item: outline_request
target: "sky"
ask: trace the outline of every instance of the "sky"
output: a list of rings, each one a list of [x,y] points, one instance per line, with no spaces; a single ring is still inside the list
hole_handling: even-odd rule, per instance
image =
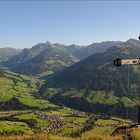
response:
[[[110,1],[96,1],[92,0],[88,1],[81,0],[73,1],[75,0],[68,1],[62,0],[64,1],[49,1],[45,0],[40,1],[34,0],[26,1],[4,1],[0,0],[0,47],[6,47],[25,48],[25,47],[29,48],[37,43],[49,41],[53,43],[59,43],[68,45],[73,44],[86,45],[90,44],[94,42],[98,42],[110,40],[119,41],[125,41],[131,38],[137,38],[140,33],[140,16],[139,18],[140,10],[140,1]]]

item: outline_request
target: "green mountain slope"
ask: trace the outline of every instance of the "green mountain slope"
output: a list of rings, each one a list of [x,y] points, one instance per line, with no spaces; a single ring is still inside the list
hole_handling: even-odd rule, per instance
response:
[[[77,111],[72,109],[61,106],[55,105],[51,103],[47,100],[37,98],[38,89],[42,81],[39,81],[34,77],[22,75],[17,74],[9,71],[3,68],[0,68],[0,134],[5,136],[8,135],[13,135],[34,134],[44,132],[48,132],[46,133],[64,136],[81,136],[81,134],[89,130],[93,127],[95,121],[99,119],[109,119],[113,121],[112,118],[93,115],[90,115],[86,113]],[[120,125],[119,123],[114,127],[116,128]]]
[[[52,44],[49,42],[45,42],[47,43],[36,44],[38,45],[34,46],[30,49],[24,49],[19,55],[15,56],[8,61],[4,62],[3,65],[8,67],[9,68],[13,71],[20,73],[27,74],[38,74],[44,72],[51,71],[56,72],[54,71],[58,71],[73,64],[79,60],[73,56],[69,53],[67,51],[63,45],[56,44]]]
[[[12,70],[20,73],[31,74],[37,74],[48,71],[52,71],[54,72],[59,71],[73,64],[78,61],[78,59],[74,57],[66,51],[63,47],[59,46],[50,46],[40,53],[39,55],[34,58],[27,61],[18,65],[13,68],[12,69]]]
[[[75,63],[82,59],[86,58],[91,55],[98,52],[103,52],[107,49],[117,44],[119,44],[119,42],[107,41],[108,42],[94,43],[88,46],[81,46],[73,44],[68,46],[60,44],[57,43],[53,44],[49,42],[44,43],[40,43],[36,45],[29,49],[25,49],[20,53],[17,55],[12,57],[7,61],[2,63],[2,65],[7,67],[11,69],[12,71],[24,74],[30,74],[51,73],[62,70],[63,69],[70,66]]]
[[[34,46],[30,49],[24,48],[26,49],[24,49],[17,55],[12,57],[7,61],[2,64],[8,67],[11,68],[12,68],[19,64],[20,64],[33,58],[37,56],[41,52],[45,49],[46,49],[47,45],[47,43],[40,43]]]
[[[109,115],[114,115],[125,116],[126,107],[129,107],[128,111],[132,113],[130,117],[134,119],[136,114],[136,110],[134,109],[137,99],[136,93],[133,98],[127,98],[123,92],[120,94],[111,88],[112,86],[105,88],[105,84],[101,87],[97,86],[103,83],[104,77],[101,76],[99,82],[98,76],[94,81],[94,74],[90,75],[91,70],[96,70],[94,66],[99,67],[97,71],[100,71],[100,75],[104,71],[109,71],[108,73],[112,72],[112,59],[110,57],[110,52],[114,53],[118,51],[118,54],[124,50],[122,49],[125,44],[128,48],[133,46],[133,51],[130,49],[125,49],[125,53],[127,51],[131,52],[135,51],[133,55],[137,53],[139,49],[135,48],[135,43],[139,43],[134,40],[129,40],[121,46],[117,46],[109,49],[106,53],[97,54],[68,68],[61,73],[52,78],[48,79],[46,84],[45,84],[40,91],[41,84],[45,81],[42,81],[36,77],[23,75],[12,72],[4,68],[0,68],[0,134],[5,136],[6,135],[19,135],[28,134],[30,135],[34,133],[47,132],[47,139],[48,137],[48,133],[57,135],[61,136],[78,137],[84,135],[89,135],[89,133],[104,135],[109,135],[113,133],[117,128],[123,125],[127,125],[131,124],[131,121],[125,121],[114,117],[110,117],[101,113],[105,113]],[[56,45],[52,45],[44,49],[37,54],[32,55],[32,58],[28,58],[31,55],[27,55],[27,56],[28,60],[24,60],[21,64],[14,66],[15,69],[18,65],[20,69],[21,68],[19,72],[26,73],[25,71],[28,63],[29,63],[29,68],[27,73],[39,73],[42,69],[42,64],[45,64],[50,67],[43,67],[43,70],[52,70],[54,71],[62,68],[63,65],[66,65],[66,67],[76,61],[75,57],[71,56],[61,45],[56,49]],[[69,106],[76,109],[88,112],[94,112],[102,115],[94,115],[90,113],[86,113],[74,110],[63,106],[62,104]],[[135,93],[136,83],[135,79],[131,84],[134,93]],[[136,68],[130,68],[130,72],[132,70],[135,75],[136,73]],[[99,83],[95,86],[92,85],[92,79],[95,84],[95,80]],[[124,72],[115,68],[118,73]],[[127,58],[127,55],[125,56],[123,51],[122,56]],[[49,102],[51,101],[57,103],[57,105]],[[100,60],[98,64],[97,62],[98,58]],[[56,65],[60,65],[61,63],[61,68]],[[111,69],[107,69],[109,65]],[[34,65],[31,68],[30,64]],[[111,75],[109,79],[111,81]],[[87,69],[89,71],[87,74]],[[126,87],[123,88],[126,90]],[[125,86],[125,79],[124,84]]]
[[[115,86],[118,86],[117,89],[123,84],[123,85],[125,84],[120,82],[126,82],[127,68],[128,67],[123,66],[118,68],[113,65],[113,60],[119,57],[120,58],[138,58],[138,57],[140,50],[140,43],[138,44],[139,46],[135,46],[131,43],[131,39],[129,41],[113,47],[107,50],[106,52],[102,53],[98,53],[89,57],[86,59],[66,69],[62,72],[53,77],[55,82],[54,81],[55,85],[54,86],[62,87],[83,88],[98,90],[98,89],[102,90],[115,89]],[[136,72],[134,71],[136,67],[130,67],[130,74],[136,74]],[[136,78],[133,78],[133,83]],[[134,42],[136,42],[137,43],[138,42],[134,40]],[[118,81],[121,83],[116,83]],[[125,73],[122,72],[126,71]],[[123,79],[118,79],[121,78]]]
[[[37,79],[32,77],[29,77],[22,75],[17,74],[4,69],[1,69],[0,67],[0,109],[3,110],[7,110],[32,109],[46,109],[49,107],[55,107],[55,105],[50,104],[50,106],[48,102],[47,106],[45,105],[47,101],[36,99],[35,96],[38,91],[37,88],[37,86],[39,83]]]
[[[135,115],[136,113],[136,108],[132,109],[137,104],[137,100],[138,94],[137,96],[138,88],[137,89],[138,81],[138,72],[136,66],[129,66],[129,77],[130,81],[129,94],[128,91],[128,83],[127,79],[128,75],[128,66],[117,67],[113,65],[113,60],[119,57],[122,58],[138,58],[140,53],[140,42],[133,39],[131,39],[126,42],[122,43],[110,48],[105,52],[95,54],[80,62],[66,69],[60,73],[48,78],[46,83],[47,84],[43,87],[45,91],[48,87],[54,87],[58,89],[57,93],[53,93],[51,100],[56,102],[63,103],[69,106],[87,111],[91,111],[101,113],[101,112],[111,114],[116,114],[125,115],[126,106],[131,110]],[[43,96],[48,96],[48,91],[45,93],[42,92]],[[123,110],[124,114],[122,113],[120,114]]]

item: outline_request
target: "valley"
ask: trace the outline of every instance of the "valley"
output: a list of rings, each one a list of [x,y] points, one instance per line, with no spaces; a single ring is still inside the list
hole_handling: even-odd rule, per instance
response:
[[[45,0],[0,0],[0,140],[140,140],[140,31],[139,27],[140,19],[138,16],[140,12],[140,1],[136,0]]]
[[[82,137],[93,131],[93,135],[99,129],[101,129],[101,133],[96,135],[108,135],[113,133],[117,127],[125,124],[128,125],[132,121],[126,121],[122,119],[116,118],[112,118],[108,116],[96,115],[92,113],[88,113],[82,112],[72,109],[66,107],[61,105],[57,105],[49,102],[49,100],[41,98],[37,98],[38,90],[40,86],[45,81],[37,79],[37,77],[21,75],[16,73],[11,72],[6,69],[1,69],[0,74],[1,72],[0,83],[0,93],[1,97],[0,102],[0,110],[1,108],[0,115],[0,135],[1,139],[3,135],[11,136],[20,135],[27,135],[31,136],[31,137],[37,133],[39,134],[43,132],[48,134],[55,135],[63,137]]]
[[[137,93],[138,89],[138,74],[137,67],[129,67],[130,76],[129,91],[128,93],[127,66],[120,69],[114,66],[112,62],[113,58],[119,57],[124,58],[129,58],[138,56],[138,51],[140,51],[140,44],[136,39],[131,39],[125,42],[112,42],[108,45],[109,42],[104,42],[86,47],[80,47],[75,45],[65,46],[57,43],[53,44],[49,42],[38,44],[29,49],[24,49],[18,54],[11,57],[6,61],[1,61],[0,76],[0,139],[4,139],[5,135],[7,140],[17,139],[33,139],[36,137],[40,137],[37,139],[44,139],[41,137],[46,137],[46,140],[52,139],[85,140],[95,139],[108,140],[113,138],[119,140],[124,138],[127,131],[129,131],[135,138],[140,136],[134,134],[138,129],[130,127],[137,122],[137,111],[138,97]],[[89,48],[94,50],[91,56],[85,55],[85,58],[76,56],[77,52],[79,54],[84,49]],[[101,51],[98,48],[96,54],[94,49],[97,44],[97,47],[104,45],[106,49]],[[113,46],[108,46],[113,44]]]

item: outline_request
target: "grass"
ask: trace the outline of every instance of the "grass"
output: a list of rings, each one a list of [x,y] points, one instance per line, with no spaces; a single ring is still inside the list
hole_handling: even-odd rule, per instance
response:
[[[114,130],[116,128],[111,126],[112,124],[119,125],[125,121],[121,119],[113,117],[109,120],[105,119],[98,119],[89,130],[80,131],[85,125],[89,119],[93,115],[81,112],[71,109],[64,107],[64,108],[53,104],[47,100],[41,99],[37,99],[36,96],[38,92],[38,84],[39,86],[43,83],[36,78],[36,77],[21,75],[7,71],[6,70],[0,78],[0,103],[9,101],[14,98],[18,99],[19,103],[26,106],[26,109],[28,106],[28,111],[25,110],[21,111],[16,108],[20,104],[15,103],[14,110],[18,111],[6,111],[0,112],[0,133],[7,135],[23,135],[21,136],[0,136],[0,140],[10,140],[14,139],[19,140],[32,139],[44,140],[44,138],[47,140],[65,140],[63,139],[72,140],[89,140],[96,139],[98,140],[105,139],[104,136],[106,136],[107,140],[111,140],[112,137],[109,136]],[[112,92],[108,93],[101,91],[94,92],[90,91],[91,92],[90,96],[87,96],[87,101],[95,103],[100,103],[113,104],[117,102],[117,98]],[[72,89],[71,91],[67,91],[63,94],[66,96],[76,97],[80,97],[84,95],[84,90],[80,90]],[[52,88],[47,88],[48,97],[51,97],[56,94],[58,89]],[[64,138],[65,135],[69,137],[73,136],[72,134],[78,133],[76,132],[81,132],[82,137],[78,138]],[[50,130],[56,135],[64,136],[63,137],[56,136],[48,134]],[[8,104],[7,107],[9,109],[13,107],[11,104]],[[61,127],[56,127],[57,122],[59,126],[62,123]],[[117,137],[116,136],[116,140],[119,138],[121,138],[121,136]],[[97,125],[102,125],[102,127],[97,127]],[[38,114],[34,112],[37,110]],[[47,133],[41,133],[45,131]],[[48,128],[50,128],[48,132]]]
[[[115,127],[108,126],[106,125],[116,124],[120,121],[125,121],[125,120],[118,118],[116,118],[114,117],[109,120],[105,119],[98,119],[95,123],[95,125],[100,124],[104,125],[102,126],[104,127],[96,127],[91,129],[91,130],[83,132],[80,138],[66,138],[63,136],[71,137],[71,135],[79,130],[83,127],[83,125],[90,116],[85,116],[85,114],[82,118],[82,112],[77,112],[77,111],[66,108],[62,109],[59,109],[58,111],[42,111],[46,114],[51,115],[57,115],[61,116],[64,123],[64,125],[62,128],[58,129],[53,128],[56,133],[60,135],[61,135],[61,137],[54,135],[56,136],[46,133],[48,132],[44,133],[38,134],[33,131],[28,124],[29,123],[21,122],[24,120],[34,120],[37,122],[36,127],[39,128],[43,127],[43,126],[47,127],[50,123],[50,121],[46,119],[43,119],[39,118],[39,116],[35,114],[31,111],[15,111],[1,112],[0,115],[3,114],[2,116],[10,116],[10,112],[14,118],[16,118],[20,119],[20,122],[14,121],[0,121],[0,128],[1,132],[6,133],[6,136],[9,132],[9,134],[13,135],[13,136],[9,136],[3,137],[5,136],[0,136],[0,140],[26,140],[34,139],[39,140],[44,140],[43,138],[47,138],[45,140],[91,140],[112,140],[112,138],[113,138],[117,140],[121,140],[122,139],[122,135],[113,137],[109,136],[115,129]],[[79,117],[70,117],[71,113],[72,114],[75,113],[79,115]],[[17,136],[14,136],[16,133]]]
[[[132,136],[133,138],[134,136],[134,140],[140,140],[140,128],[138,129],[134,129],[130,130],[130,132]]]
[[[66,108],[61,109],[54,111],[56,110],[52,111],[47,111],[46,114],[51,114],[49,115],[54,114],[55,114],[59,115],[64,116],[64,117],[69,115],[74,112],[77,112],[75,110],[68,108],[64,107]]]
[[[118,123],[118,121],[111,120],[107,120],[99,119],[94,123],[97,124],[101,125],[99,124],[104,125],[119,124]]]
[[[37,127],[47,126],[49,122],[50,121],[38,118],[38,116],[32,113],[28,114],[26,114],[17,116],[15,117],[21,119],[22,122],[23,118],[25,120],[35,120],[37,123]]]
[[[20,112],[21,113],[29,113],[31,111],[29,110],[25,111],[27,110],[23,111],[0,111],[0,118],[7,117],[13,115],[17,116],[15,115]]]
[[[32,108],[34,107],[35,108],[44,109],[51,108],[55,108],[59,107],[55,105],[50,103],[46,100],[40,99],[35,98],[36,93],[38,92],[36,83],[39,83],[38,79],[36,77],[21,75],[7,71],[4,71],[3,75],[0,78],[0,102],[5,102],[10,100],[14,97],[18,99],[19,101],[20,102],[25,105]],[[40,81],[40,85],[41,83],[43,81]],[[9,108],[10,110],[10,105]]]
[[[75,132],[76,132],[76,130],[72,128],[68,127],[64,127],[61,131],[65,136],[70,135]]]
[[[81,129],[86,121],[90,116],[82,116],[83,113],[72,110],[65,108],[63,109],[58,109],[58,111],[30,111],[15,111],[1,112],[0,115],[1,115],[0,120],[4,121],[7,120],[11,120],[13,123],[17,121],[20,122],[28,124],[28,125],[32,130],[33,128],[33,132],[38,132],[42,131],[49,132],[49,130],[54,131],[53,133],[56,133],[64,136],[66,135],[70,136],[73,132],[76,132]],[[77,113],[79,116],[75,117],[69,116],[73,113]],[[56,130],[55,126],[57,123],[62,125],[59,129],[59,126]],[[5,130],[9,128],[8,127],[6,124],[5,129]],[[13,133],[15,133],[14,130]],[[25,130],[24,133],[26,133]]]
[[[84,118],[76,117],[66,117],[65,121],[71,123],[80,124],[78,123],[83,123],[89,118]]]
[[[123,97],[122,96],[121,101],[124,105],[126,107],[134,107],[136,104],[136,102],[135,102],[129,98],[127,97]]]
[[[1,140],[124,140],[123,136],[119,135],[121,136],[106,136],[106,137],[93,135],[91,136],[87,135],[89,136],[83,137],[83,136],[80,138],[71,138],[56,136],[50,135],[46,133],[40,133],[42,134],[27,135],[19,136],[15,136],[3,137],[5,136],[0,137]]]
[[[62,95],[70,98],[77,97],[84,97],[89,103],[93,103],[97,104],[96,103],[108,105],[113,105],[119,103],[123,103],[125,107],[133,107],[137,105],[138,101],[138,98],[137,100],[136,95],[134,95],[134,97],[129,98],[124,96],[120,98],[114,95],[114,91],[105,91],[101,90],[103,91],[97,90],[98,91],[92,90],[88,91],[88,95],[85,90],[81,90],[73,88],[72,88],[68,90],[64,90],[61,94]],[[46,95],[47,97],[51,97],[57,93],[57,89],[51,88],[51,91],[49,88],[48,91],[47,90]],[[134,93],[135,93],[136,87],[134,84],[130,86]]]
[[[92,136],[108,136],[112,134],[117,127],[118,125],[119,127],[119,121],[118,120],[108,119],[99,119],[94,123],[95,125],[91,130],[87,131],[82,134],[83,137]]]
[[[116,117],[111,117],[112,120],[118,121],[124,123],[132,123],[132,121],[130,120],[128,120]]]
[[[46,92],[44,92],[44,94],[42,95],[42,97],[47,97],[47,98],[50,98],[53,97],[53,95],[55,95],[57,93],[57,89],[54,88],[47,88]],[[47,93],[47,94],[46,94]]]
[[[112,134],[112,132],[116,129],[110,126],[103,126],[105,127],[101,127],[95,128],[91,130],[84,133],[83,134],[82,136],[85,137],[90,136],[88,135],[93,136],[108,136]]]
[[[117,103],[118,101],[118,97],[114,96],[113,93],[114,92],[110,92],[106,93],[105,91],[91,91],[89,96],[87,98],[88,101],[94,103],[107,104],[111,105]]]
[[[19,133],[17,134],[22,133],[28,133],[26,134],[31,133],[32,133],[32,129],[31,131],[30,126],[29,128],[27,124],[23,122],[19,122],[5,121],[0,121],[0,133],[3,134],[1,133],[8,134],[12,134]]]
[[[28,114],[27,114],[16,116],[16,118],[18,118],[22,120],[22,119],[31,120],[36,120],[38,126],[45,126],[49,123],[47,122],[49,121],[38,118],[38,116],[32,113]]]

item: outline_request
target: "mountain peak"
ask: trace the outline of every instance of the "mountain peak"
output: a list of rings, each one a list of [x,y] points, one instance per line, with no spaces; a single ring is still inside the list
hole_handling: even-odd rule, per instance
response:
[[[39,49],[44,49],[45,48],[54,46],[55,45],[48,41],[44,43],[39,43],[35,45],[31,48],[36,49],[38,48]]]
[[[131,38],[124,43],[128,44],[129,46],[132,45],[130,46],[140,47],[140,41],[132,38]]]
[[[45,44],[49,45],[53,45],[52,44],[50,41],[46,41]]]
[[[131,42],[129,43],[134,42],[138,42],[138,40],[133,38],[128,39],[126,42]]]

